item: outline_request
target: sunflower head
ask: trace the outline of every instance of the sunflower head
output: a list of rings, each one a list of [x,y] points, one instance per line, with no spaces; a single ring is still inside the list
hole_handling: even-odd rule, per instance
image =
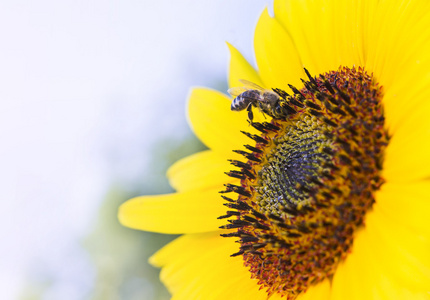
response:
[[[290,299],[307,289],[309,285],[319,282],[333,275],[339,261],[345,258],[352,245],[355,231],[363,225],[364,217],[375,201],[374,193],[383,183],[380,173],[384,150],[388,142],[388,135],[384,128],[384,116],[381,102],[382,90],[371,76],[362,69],[341,67],[337,70],[313,77],[307,72],[310,80],[303,80],[304,87],[300,90],[291,86],[292,95],[278,88],[273,89],[279,96],[279,101],[273,105],[272,121],[260,123],[250,121],[252,126],[260,131],[261,135],[245,134],[255,141],[255,145],[245,145],[252,152],[236,151],[246,157],[245,161],[232,160],[231,163],[240,169],[230,171],[227,175],[241,179],[240,185],[227,185],[223,193],[234,192],[238,194],[236,200],[223,196],[227,201],[226,206],[232,210],[219,218],[229,218],[229,224],[221,227],[234,231],[222,235],[226,237],[239,237],[240,252],[231,255],[235,256],[242,255],[245,264],[270,294],[278,292]],[[271,111],[266,106],[257,104],[268,115]],[[275,111],[282,111],[289,112],[282,116]],[[266,101],[263,97],[258,101]]]

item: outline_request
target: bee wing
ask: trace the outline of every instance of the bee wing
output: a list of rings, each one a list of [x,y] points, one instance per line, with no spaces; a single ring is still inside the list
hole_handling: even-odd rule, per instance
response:
[[[239,87],[234,87],[229,89],[228,92],[231,96],[236,97],[244,92],[249,90],[253,90],[266,91],[265,89],[258,85],[254,83],[247,80],[241,79],[238,80],[245,86]]]
[[[229,89],[228,88],[228,93],[233,97],[235,98],[236,97],[249,89],[245,88],[246,87],[234,87]]]
[[[247,89],[246,90],[254,89],[255,90],[265,91],[265,89],[258,85],[254,83],[247,80],[242,79],[238,80],[245,85],[243,86]]]

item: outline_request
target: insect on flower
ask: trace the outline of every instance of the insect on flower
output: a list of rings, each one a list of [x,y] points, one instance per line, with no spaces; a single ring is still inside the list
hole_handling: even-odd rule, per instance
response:
[[[239,81],[245,85],[241,87],[234,87],[229,89],[228,92],[231,96],[235,97],[231,104],[231,111],[241,111],[246,109],[248,113],[249,122],[253,122],[253,116],[252,107],[257,107],[262,112],[276,119],[285,118],[297,112],[289,106],[286,99],[287,93],[281,90],[276,89],[272,90],[265,89],[256,84],[246,80],[241,80]]]

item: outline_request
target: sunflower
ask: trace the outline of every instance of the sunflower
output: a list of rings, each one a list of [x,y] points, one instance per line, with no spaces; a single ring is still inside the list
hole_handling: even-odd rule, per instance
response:
[[[204,88],[193,89],[189,97],[189,120],[195,133],[209,149],[180,160],[167,171],[170,184],[178,191],[173,194],[137,197],[126,202],[120,208],[119,219],[125,226],[148,231],[182,235],[159,251],[149,260],[153,265],[161,267],[161,278],[175,299],[395,299],[430,299],[430,121],[430,2],[390,0],[347,1],[335,0],[274,0],[274,18],[265,9],[256,25],[254,44],[258,70],[254,69],[232,45],[228,45],[231,55],[229,78],[230,91],[236,98],[230,110],[232,98],[220,92]]]

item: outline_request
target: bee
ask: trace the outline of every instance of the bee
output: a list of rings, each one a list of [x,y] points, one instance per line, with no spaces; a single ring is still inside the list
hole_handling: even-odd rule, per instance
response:
[[[285,100],[281,98],[279,94],[271,90],[264,89],[256,84],[246,80],[241,80],[239,81],[245,85],[242,87],[229,88],[228,92],[231,96],[235,97],[231,104],[231,111],[241,111],[247,109],[250,122],[253,122],[253,115],[252,108],[255,107],[259,109],[263,114],[266,114],[274,118],[284,118],[289,115],[288,111],[282,105]]]

